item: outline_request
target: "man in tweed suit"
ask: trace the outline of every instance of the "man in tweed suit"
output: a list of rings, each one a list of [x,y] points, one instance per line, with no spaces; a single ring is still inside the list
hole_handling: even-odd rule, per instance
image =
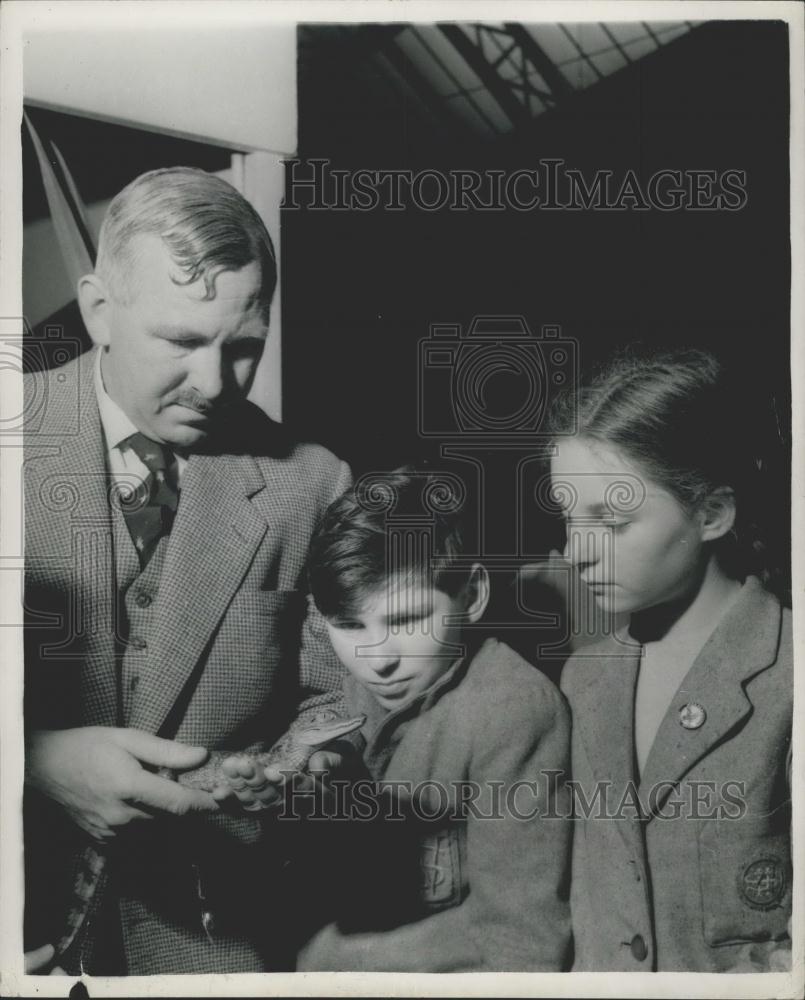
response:
[[[341,672],[320,620],[305,598],[304,566],[309,538],[324,508],[349,484],[349,469],[321,446],[297,444],[245,398],[264,346],[276,271],[271,241],[257,213],[229,184],[201,171],[179,168],[147,173],[130,184],[111,204],[101,230],[96,271],[79,282],[79,305],[96,349],[59,369],[29,378],[25,473],[26,561],[26,947],[60,940],[75,891],[75,861],[91,842],[106,844],[107,863],[78,935],[58,962],[70,970],[100,974],[257,971],[283,966],[279,930],[268,925],[272,915],[283,925],[283,864],[291,849],[273,812],[246,813],[232,797],[187,789],[152,772],[160,766],[189,770],[203,762],[209,749],[264,749],[307,711],[340,711]],[[125,501],[143,488],[148,501],[146,521],[131,519]]]

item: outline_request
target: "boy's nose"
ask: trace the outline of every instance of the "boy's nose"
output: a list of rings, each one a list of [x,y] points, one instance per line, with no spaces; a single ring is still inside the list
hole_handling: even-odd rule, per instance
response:
[[[368,661],[374,674],[376,674],[379,678],[384,679],[390,676],[396,671],[399,664],[399,656],[395,655],[376,655],[372,654]]]
[[[381,629],[367,630],[365,642],[361,644],[360,657],[364,658],[370,669],[380,677],[385,677],[393,673],[399,663],[400,654],[391,634]]]

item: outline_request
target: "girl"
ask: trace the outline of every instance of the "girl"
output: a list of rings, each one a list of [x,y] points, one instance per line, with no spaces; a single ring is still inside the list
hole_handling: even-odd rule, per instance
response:
[[[764,584],[772,582],[756,530],[760,466],[750,458],[744,406],[733,403],[720,364],[705,351],[693,351],[615,362],[577,395],[563,397],[553,414],[552,494],[567,521],[566,557],[615,626],[611,636],[577,651],[565,665],[561,683],[573,716],[572,757],[576,813],[571,899],[576,970],[781,971],[790,953],[791,869],[790,832],[790,744],[792,717],[792,643],[790,614]]]

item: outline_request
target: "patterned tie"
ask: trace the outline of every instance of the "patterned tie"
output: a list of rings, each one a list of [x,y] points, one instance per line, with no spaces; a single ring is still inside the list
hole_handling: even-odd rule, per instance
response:
[[[178,503],[178,493],[169,478],[173,457],[167,448],[138,432],[125,441],[150,471],[145,480],[123,504],[123,512],[143,568],[147,565],[161,537],[170,533]]]

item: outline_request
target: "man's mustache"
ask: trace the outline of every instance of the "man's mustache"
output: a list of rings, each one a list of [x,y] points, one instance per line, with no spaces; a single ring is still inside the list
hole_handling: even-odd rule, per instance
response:
[[[185,390],[175,399],[175,403],[192,409],[201,414],[208,414],[217,408],[219,404],[210,400],[194,391],[189,390]]]

